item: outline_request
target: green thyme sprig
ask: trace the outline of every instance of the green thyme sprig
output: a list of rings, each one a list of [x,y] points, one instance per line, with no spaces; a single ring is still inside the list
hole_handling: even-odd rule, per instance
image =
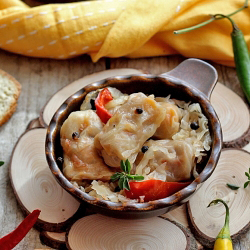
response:
[[[241,187],[228,183],[227,182],[227,186],[231,189],[233,190],[237,190]]]
[[[5,164],[4,163],[3,161],[0,161],[0,167]]]
[[[250,167],[249,169],[249,173],[247,172],[245,172],[245,174],[248,178],[248,182],[247,180],[244,184],[244,188],[245,188],[249,185],[250,181]]]
[[[139,175],[131,175],[130,173],[131,169],[131,165],[128,159],[125,162],[122,160],[121,159],[120,166],[123,172],[117,172],[112,176],[111,177],[111,181],[114,182],[118,180],[118,185],[121,190],[125,189],[129,191],[130,189],[129,180],[135,180],[137,181],[144,180],[144,177]]]

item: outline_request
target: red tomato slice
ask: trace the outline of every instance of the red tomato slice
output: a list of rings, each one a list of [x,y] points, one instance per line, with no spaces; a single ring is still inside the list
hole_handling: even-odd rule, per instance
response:
[[[166,182],[159,180],[145,180],[147,181],[135,182],[129,182],[130,188],[130,190],[125,190],[126,197],[132,199],[139,199],[140,196],[144,196],[144,200],[145,202],[159,199],[165,198],[171,195],[185,187],[189,185],[192,182]]]
[[[104,106],[110,101],[114,99],[113,98],[110,92],[107,88],[104,88],[98,95],[98,96],[95,101],[96,112],[97,114],[100,118],[103,123],[107,123],[107,122],[112,116]]]

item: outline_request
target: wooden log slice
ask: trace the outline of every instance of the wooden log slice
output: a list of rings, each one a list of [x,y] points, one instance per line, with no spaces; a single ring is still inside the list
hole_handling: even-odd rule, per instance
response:
[[[31,120],[27,126],[26,129],[27,130],[35,128],[43,127],[40,123],[39,118],[34,118],[36,119]]]
[[[40,209],[41,211],[38,222],[36,224],[36,228],[48,231],[62,232],[77,219],[81,216],[82,211],[79,207],[80,203],[63,189],[56,181],[49,168],[45,156],[45,143],[46,129],[42,128],[30,129],[20,137],[13,151],[9,172],[12,186],[16,197],[24,213],[28,214],[35,209]]]
[[[43,231],[41,232],[40,233],[40,239],[42,243],[52,248],[56,249],[63,250],[67,249],[66,244],[66,240],[65,236],[66,234],[65,232],[59,233]]]
[[[68,97],[87,85],[106,78],[125,75],[139,74],[143,73],[141,71],[134,69],[111,69],[113,70],[108,70],[95,73],[84,77],[70,84],[63,88],[53,95],[49,101],[46,104],[41,111],[40,116],[40,123],[45,127],[49,124],[51,119],[56,111],[60,106]]]
[[[243,149],[249,152],[250,152],[250,143],[249,143],[243,147]]]
[[[135,220],[131,220],[111,218],[96,214],[83,217],[74,223],[66,235],[66,242],[68,249],[75,250],[83,250],[104,249],[115,250],[144,249],[165,250],[163,249],[172,250],[193,250],[198,249],[194,239],[188,230],[176,223],[157,217],[147,219]]]
[[[188,209],[188,216],[191,230],[199,241],[205,246],[211,248],[213,245],[216,237],[224,224],[225,216],[225,207],[222,205],[218,205],[207,208],[208,205],[213,199],[220,198],[227,202],[230,210],[230,229],[232,240],[236,241],[240,239],[242,235],[248,231],[250,227],[250,193],[248,188],[244,189],[243,185],[247,178],[244,173],[249,170],[250,154],[242,149],[223,149],[218,164],[210,178],[209,178],[197,192],[189,201],[187,205]],[[241,187],[237,190],[233,190],[228,187],[227,183]]]
[[[160,216],[159,217],[168,219],[181,225],[187,229],[189,228],[189,225],[187,215],[187,208],[186,203],[177,208]],[[198,250],[200,250],[204,249],[202,245],[197,241],[196,241],[198,248]]]
[[[186,227],[188,227],[189,226],[187,217],[186,208],[186,203],[171,211],[160,216],[158,217],[166,218],[172,221],[174,221]]]
[[[250,140],[250,132],[249,128],[250,120],[249,109],[248,107],[241,97],[221,83],[217,83],[212,93],[211,98],[211,103],[215,110],[218,116],[221,123],[223,137],[224,147],[235,147],[240,148],[247,144]]]

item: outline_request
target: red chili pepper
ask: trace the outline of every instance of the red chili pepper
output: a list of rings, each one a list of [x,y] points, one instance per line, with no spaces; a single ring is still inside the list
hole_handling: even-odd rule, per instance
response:
[[[0,239],[0,249],[3,250],[10,250],[14,248],[26,235],[34,225],[36,222],[39,216],[41,211],[39,210],[35,210],[27,216],[15,230],[5,236],[1,238]]]
[[[107,88],[104,88],[99,94],[95,101],[96,112],[97,114],[100,118],[103,123],[107,123],[107,122],[112,116],[104,106],[110,101],[114,99],[113,98],[110,92]]]
[[[140,196],[144,196],[144,200],[145,202],[159,199],[165,198],[171,195],[185,187],[189,185],[191,183],[189,182],[166,182],[159,180],[145,180],[147,181],[135,182],[129,182],[130,188],[130,190],[125,190],[126,197],[132,199],[139,199]]]

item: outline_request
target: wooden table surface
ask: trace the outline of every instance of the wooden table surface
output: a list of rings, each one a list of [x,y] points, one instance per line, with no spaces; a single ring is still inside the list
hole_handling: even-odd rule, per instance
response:
[[[155,74],[166,72],[172,69],[185,59],[183,56],[174,56],[140,59],[128,59],[124,58],[118,59],[101,59],[98,63],[93,63],[87,55],[68,60],[60,61],[48,59],[42,59],[30,58],[10,53],[4,51],[0,51],[0,68],[15,77],[22,84],[22,90],[17,110],[11,119],[4,125],[0,129],[0,157],[5,163],[0,169],[0,237],[13,230],[23,219],[23,215],[18,205],[11,186],[8,174],[8,170],[11,154],[14,146],[21,134],[25,131],[26,127],[31,120],[39,116],[39,112],[49,98],[57,91],[64,86],[86,75],[96,72],[111,68],[131,68],[140,69]],[[234,68],[227,67],[209,62],[217,69],[219,76],[219,81],[223,84],[232,89],[238,94],[243,97],[243,95]],[[38,232],[33,229],[15,249],[49,249],[40,243]],[[235,250],[250,250],[250,230],[241,240],[234,245]]]

